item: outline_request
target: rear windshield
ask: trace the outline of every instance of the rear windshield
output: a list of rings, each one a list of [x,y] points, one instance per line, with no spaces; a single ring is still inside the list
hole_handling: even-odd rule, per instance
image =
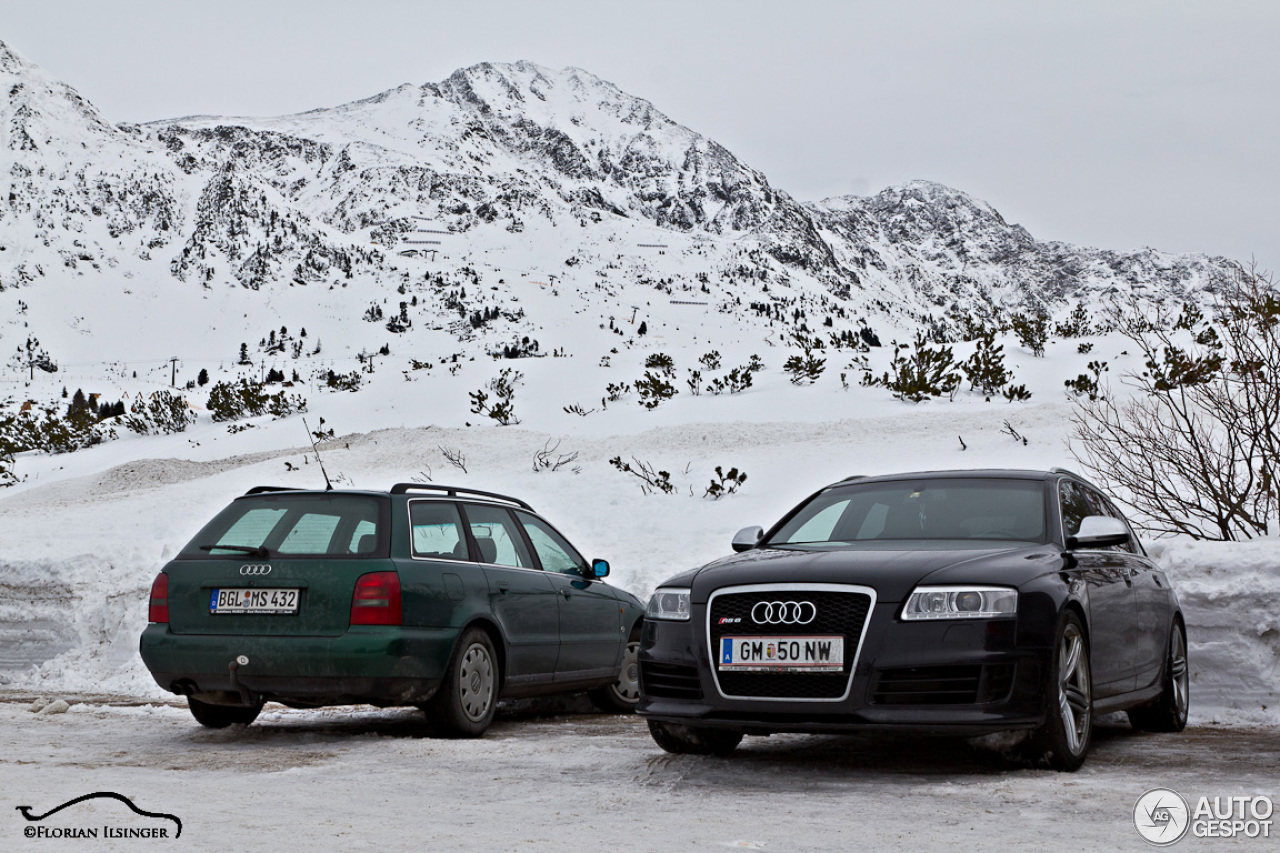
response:
[[[210,557],[287,557],[291,558],[324,557],[364,558],[388,556],[387,501],[371,496],[334,494],[280,494],[257,495],[238,499],[216,516],[178,555],[179,559],[206,559]]]
[[[769,546],[823,549],[837,548],[848,543],[882,540],[1004,540],[1042,543],[1045,539],[1045,487],[1041,481],[1004,479],[947,479],[856,484],[823,492],[799,509],[769,540]]]

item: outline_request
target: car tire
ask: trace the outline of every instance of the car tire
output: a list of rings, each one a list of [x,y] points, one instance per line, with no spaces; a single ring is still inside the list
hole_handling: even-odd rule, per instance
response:
[[[1152,732],[1178,732],[1183,730],[1187,723],[1189,707],[1189,675],[1185,629],[1180,621],[1175,619],[1170,631],[1170,638],[1164,666],[1162,691],[1159,697],[1151,703],[1128,710],[1129,720],[1134,729]]]
[[[597,708],[604,712],[624,714],[633,712],[639,701],[639,674],[638,655],[640,642],[633,639],[627,643],[624,651],[619,679],[606,687],[596,689],[588,692],[589,698]]]
[[[651,735],[658,746],[669,753],[682,754],[726,756],[733,752],[744,737],[743,733],[729,730],[694,727],[654,720],[650,720],[648,724]]]
[[[261,711],[262,703],[254,706],[232,705],[222,705],[203,702],[192,697],[187,697],[189,710],[196,721],[205,728],[220,729],[236,724],[247,726],[255,721]]]
[[[492,640],[486,632],[477,628],[469,628],[462,634],[446,671],[443,682],[435,695],[424,709],[435,726],[448,737],[478,737],[484,733],[492,722],[496,710],[500,675],[497,657]]]
[[[1030,756],[1036,764],[1058,771],[1073,772],[1083,764],[1091,743],[1093,706],[1089,646],[1081,620],[1075,612],[1067,610],[1060,619],[1049,669],[1046,721],[1029,742]]]

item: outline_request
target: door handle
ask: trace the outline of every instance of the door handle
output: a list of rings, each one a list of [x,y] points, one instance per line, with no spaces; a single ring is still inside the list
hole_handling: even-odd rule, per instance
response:
[[[571,600],[572,594],[567,590],[561,590],[561,594],[562,594],[565,600]]]
[[[499,582],[497,585],[499,592],[504,595],[509,592],[509,584],[504,582]]]

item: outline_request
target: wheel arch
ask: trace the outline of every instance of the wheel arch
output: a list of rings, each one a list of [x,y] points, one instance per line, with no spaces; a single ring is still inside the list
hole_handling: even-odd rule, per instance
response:
[[[498,659],[499,673],[499,691],[505,683],[508,670],[507,663],[509,651],[507,641],[500,628],[495,621],[483,615],[477,615],[461,626],[451,654],[457,654],[458,644],[468,629],[475,628],[482,630],[487,634],[494,647]]]
[[[1090,620],[1085,608],[1078,599],[1070,598],[1065,601],[1062,607],[1062,615],[1069,611],[1074,613],[1080,621],[1086,644],[1092,654],[1091,625]]]

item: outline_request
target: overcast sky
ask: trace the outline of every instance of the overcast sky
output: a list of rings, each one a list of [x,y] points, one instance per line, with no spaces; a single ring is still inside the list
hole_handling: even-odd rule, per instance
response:
[[[579,66],[652,103],[675,120],[716,140],[798,199],[869,193],[914,178],[937,180],[985,200],[1038,237],[1122,250],[1150,246],[1168,251],[1218,253],[1280,273],[1280,166],[1276,154],[1280,115],[1280,3],[1275,0],[1108,0],[973,0],[788,0],[686,0],[455,2],[372,0],[111,0],[0,0],[0,39],[89,98],[110,121],[146,121],[192,114],[275,115],[343,103],[406,83],[435,82],[474,62],[528,60],[552,67]]]

